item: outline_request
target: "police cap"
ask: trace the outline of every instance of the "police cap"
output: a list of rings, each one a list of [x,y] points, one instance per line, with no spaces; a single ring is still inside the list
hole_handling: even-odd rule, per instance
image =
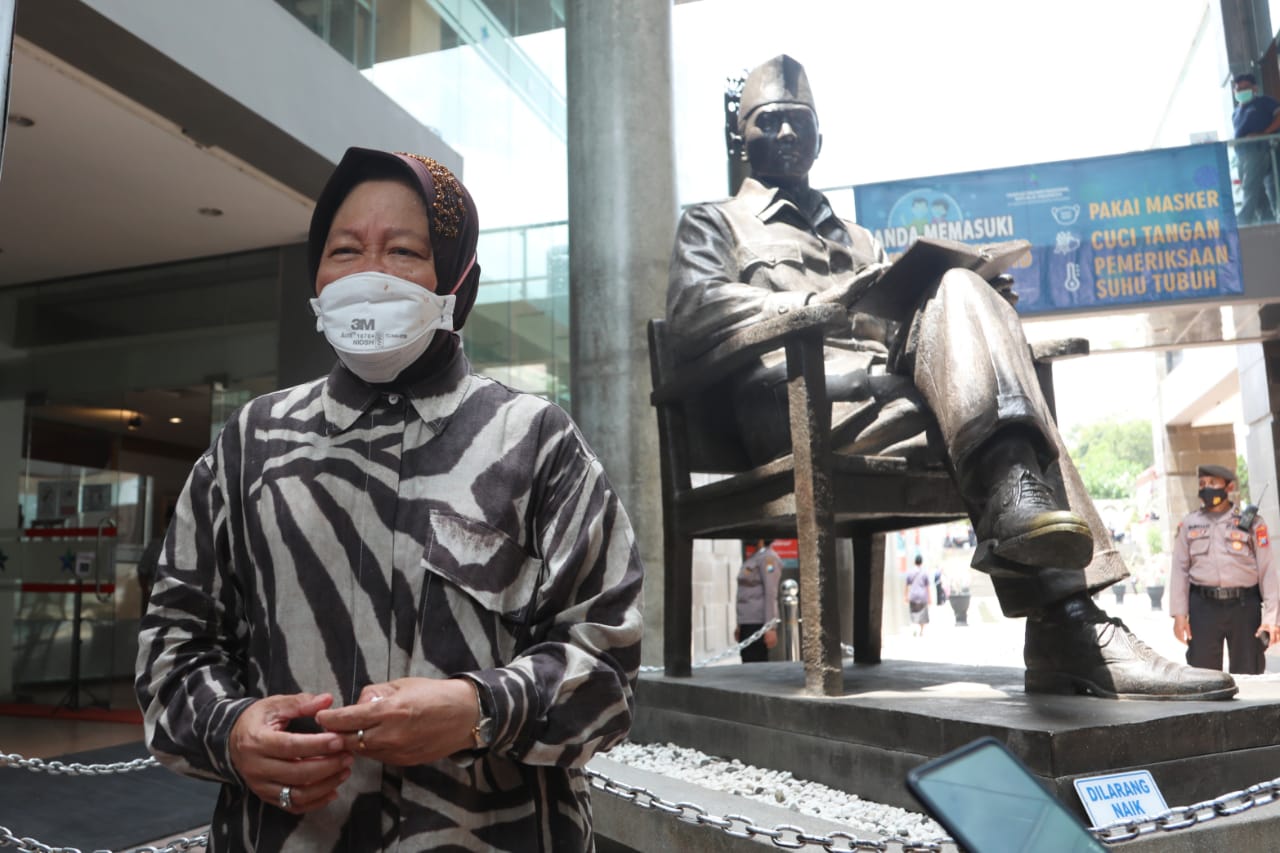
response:
[[[1236,478],[1235,472],[1224,466],[1212,464],[1205,464],[1198,466],[1197,473],[1197,477],[1214,477],[1222,479],[1228,483],[1234,482]]]

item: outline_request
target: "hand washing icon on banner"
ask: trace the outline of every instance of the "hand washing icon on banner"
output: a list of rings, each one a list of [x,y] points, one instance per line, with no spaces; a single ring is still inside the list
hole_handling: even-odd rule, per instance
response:
[[[1078,236],[1072,232],[1068,231],[1060,231],[1056,235],[1054,254],[1070,255],[1080,248],[1081,242]]]

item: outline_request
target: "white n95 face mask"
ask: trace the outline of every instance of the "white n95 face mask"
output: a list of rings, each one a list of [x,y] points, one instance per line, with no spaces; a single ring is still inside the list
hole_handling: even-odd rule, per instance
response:
[[[317,318],[317,331],[322,332],[345,366],[366,382],[378,383],[391,381],[424,352],[437,329],[452,331],[456,296],[436,294],[417,284],[381,272],[362,272],[346,276],[327,285],[310,303]]]

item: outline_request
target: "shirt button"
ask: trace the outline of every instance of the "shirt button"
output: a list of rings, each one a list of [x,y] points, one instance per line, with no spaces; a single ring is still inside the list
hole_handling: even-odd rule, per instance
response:
[[[400,395],[396,394],[390,394],[387,399],[389,404],[394,405],[398,404],[400,400]]]

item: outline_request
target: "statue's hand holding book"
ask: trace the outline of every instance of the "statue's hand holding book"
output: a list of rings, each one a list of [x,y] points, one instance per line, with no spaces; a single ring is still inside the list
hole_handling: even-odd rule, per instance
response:
[[[850,284],[860,285],[860,289],[851,287],[848,301],[844,303],[854,310],[900,321],[908,320],[924,296],[948,270],[959,268],[970,270],[988,282],[1004,274],[1031,249],[1028,241],[1017,240],[982,246],[975,246],[945,239],[921,238],[912,244],[903,254],[887,267],[875,265],[875,274],[867,277],[857,276]]]

